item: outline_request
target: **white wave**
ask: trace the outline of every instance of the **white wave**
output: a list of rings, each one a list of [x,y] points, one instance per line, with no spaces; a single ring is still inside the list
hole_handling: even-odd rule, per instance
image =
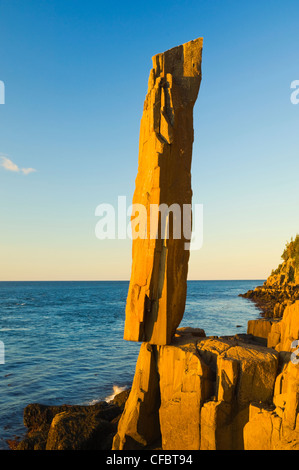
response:
[[[112,400],[118,394],[127,389],[128,389],[128,386],[123,386],[113,385],[113,393],[105,398],[104,399],[104,401],[108,402]],[[86,404],[91,405],[93,405],[103,401],[103,399],[93,399]]]
[[[117,385],[113,385],[113,393],[107,397],[105,399],[106,402],[108,402],[114,399],[115,396],[128,388],[129,387],[125,386],[121,387]]]
[[[90,405],[94,405],[100,402],[101,401],[103,401],[99,399],[95,399],[90,401],[86,402],[88,403],[83,403],[89,406]]]

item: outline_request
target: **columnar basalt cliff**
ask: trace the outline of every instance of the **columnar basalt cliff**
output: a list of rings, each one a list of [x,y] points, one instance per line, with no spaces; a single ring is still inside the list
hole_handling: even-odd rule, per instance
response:
[[[295,301],[284,308],[281,319],[262,319],[249,321],[247,330],[251,337],[267,345],[268,350],[274,350],[278,353],[279,367],[275,382],[270,406],[264,403],[251,403],[248,422],[244,428],[244,448],[248,450],[299,450],[299,361],[298,357],[299,335],[299,301]]]
[[[204,332],[198,332],[192,329],[178,329],[171,345],[155,346],[146,343],[142,344],[136,370],[133,386],[120,421],[113,445],[114,450],[127,450],[138,449],[153,445],[161,440],[160,444],[163,450],[244,450],[243,429],[248,422],[251,403],[271,403],[275,381],[278,371],[278,353],[253,342],[246,335],[239,337],[210,338],[204,336]],[[151,357],[151,367],[148,367]]]
[[[299,301],[287,308],[280,323],[280,328],[268,336],[270,347],[264,346],[250,334],[238,335],[230,337],[205,337],[204,332],[194,329],[178,329],[170,345],[154,346],[147,343],[142,344],[131,391],[122,414],[113,443],[113,450],[132,450],[151,448],[166,450],[299,450],[299,361],[292,345],[293,338],[299,338]]]
[[[153,344],[169,344],[173,335],[183,316],[186,296],[186,288],[191,230],[188,230],[188,218],[191,226],[191,163],[193,139],[193,108],[199,91],[201,76],[202,38],[200,38],[154,56],[152,69],[150,73],[148,87],[140,129],[139,162],[133,205],[141,205],[146,208],[147,215],[141,221],[142,213],[138,216],[139,237],[133,240],[132,270],[126,308],[126,316],[124,338],[131,341],[146,341]],[[158,223],[154,226],[155,215],[159,216]]]

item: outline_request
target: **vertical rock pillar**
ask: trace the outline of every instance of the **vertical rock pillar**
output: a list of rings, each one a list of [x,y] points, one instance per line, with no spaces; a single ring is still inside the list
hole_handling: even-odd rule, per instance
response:
[[[148,92],[145,100],[140,132],[138,172],[132,206],[137,210],[132,216],[133,241],[131,277],[127,300],[124,339],[131,341],[143,341],[158,345],[169,344],[174,333],[182,319],[185,307],[191,226],[191,167],[193,136],[193,109],[198,93],[201,81],[202,37],[154,56],[152,69],[149,77]]]
[[[199,90],[201,77],[202,37],[152,57],[153,67],[150,74],[140,131],[139,154],[139,163],[133,202],[132,225],[133,238],[132,269],[127,301],[124,337],[125,340],[142,342],[132,388],[114,438],[112,450],[134,449],[151,444],[161,436],[160,417],[166,414],[159,415],[160,401],[166,397],[161,390],[161,353],[159,348],[170,343],[184,313],[186,297],[190,239],[191,235],[191,167],[193,136],[193,109]]]

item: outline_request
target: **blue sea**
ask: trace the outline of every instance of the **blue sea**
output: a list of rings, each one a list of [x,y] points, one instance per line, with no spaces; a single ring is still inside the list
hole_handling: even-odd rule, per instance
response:
[[[23,425],[23,411],[27,404],[36,402],[50,405],[67,404],[91,404],[112,396],[117,392],[131,385],[134,374],[140,343],[123,341],[123,333],[125,314],[125,306],[129,282],[123,281],[87,282],[0,282],[0,341],[4,344],[5,354],[5,363],[0,365],[0,450],[9,449],[6,440],[24,436],[26,429]],[[187,301],[185,313],[181,326],[187,326],[203,328],[207,335],[230,335],[238,333],[246,333],[248,320],[258,318],[260,313],[252,302],[237,295],[264,283],[263,279],[254,281],[188,281]]]

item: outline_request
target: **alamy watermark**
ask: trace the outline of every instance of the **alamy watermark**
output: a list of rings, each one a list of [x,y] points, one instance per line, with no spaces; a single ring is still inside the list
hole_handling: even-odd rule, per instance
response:
[[[5,364],[5,347],[3,342],[1,340],[0,342],[0,365],[3,364],[1,365]]]
[[[126,196],[118,196],[117,211],[112,204],[101,204],[96,207],[95,216],[100,217],[95,228],[95,234],[97,238],[101,240],[108,239],[155,239],[159,238],[164,240],[170,237],[173,239],[185,239],[184,246],[185,250],[199,250],[203,244],[203,204],[183,204],[182,207],[178,204],[173,204],[169,206],[166,204],[150,204],[148,208],[141,204],[133,204],[127,207]]]
[[[0,80],[0,104],[5,104],[5,86],[4,82]]]
[[[296,90],[292,92],[290,97],[291,103],[295,105],[299,104],[299,80],[295,80],[291,82],[291,84],[290,88]]]
[[[292,364],[299,364],[299,340],[296,340],[291,343],[291,349],[298,348],[293,352],[292,352],[290,360],[291,359]]]

